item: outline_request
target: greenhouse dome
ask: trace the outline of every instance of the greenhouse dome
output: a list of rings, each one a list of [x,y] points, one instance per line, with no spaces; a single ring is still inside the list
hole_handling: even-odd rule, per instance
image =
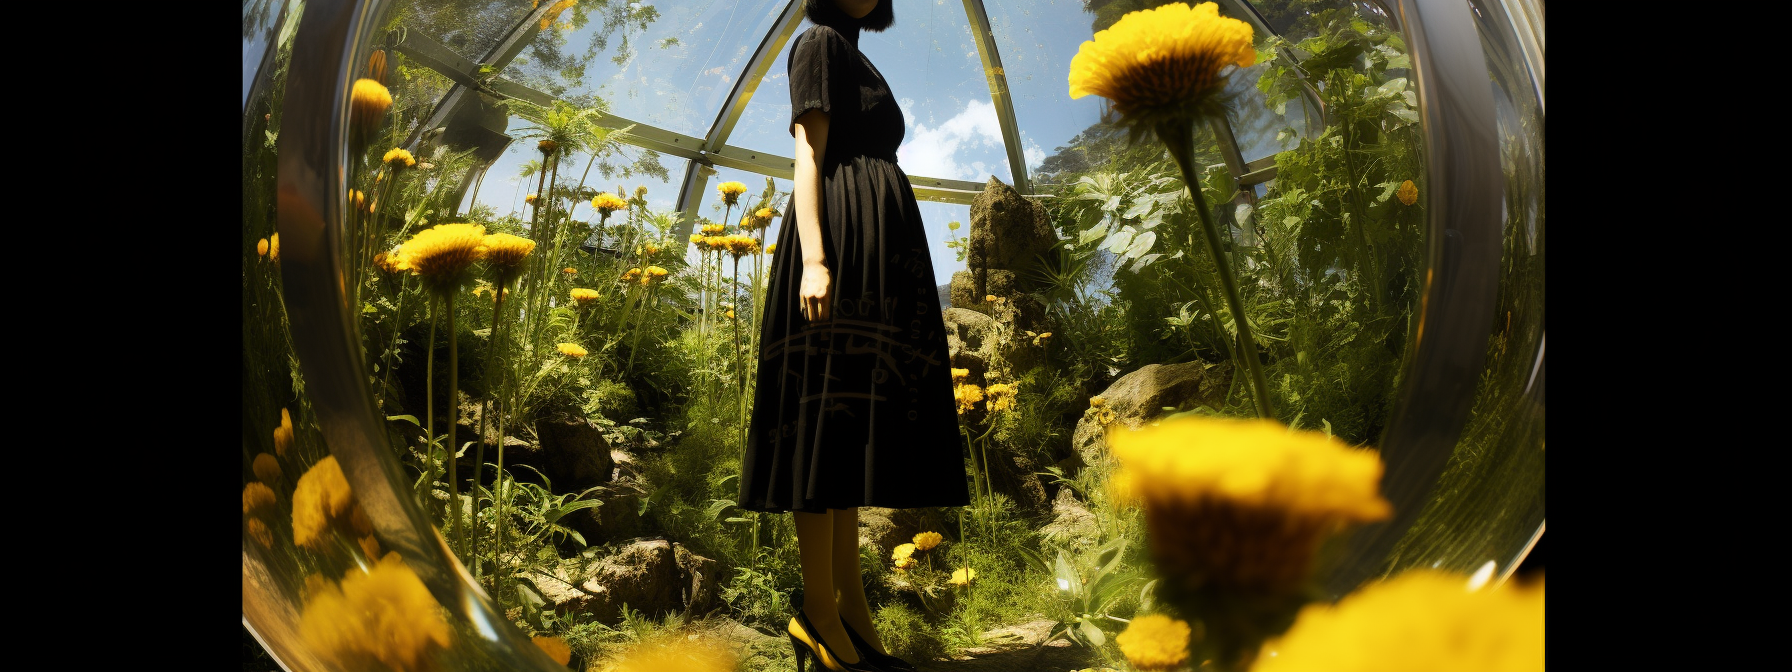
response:
[[[926,669],[1281,669],[1313,659],[1324,602],[1347,606],[1442,575],[1509,615],[1541,604],[1542,579],[1512,577],[1544,532],[1544,16],[1540,1],[1504,0],[879,0],[895,22],[853,38],[901,111],[902,137],[894,158],[916,198],[927,249],[888,259],[931,281],[945,351],[881,350],[949,369],[971,505],[853,509],[874,647]],[[803,0],[245,0],[243,8],[243,625],[282,670],[562,669],[796,670],[804,561],[794,517],[742,507],[743,480],[777,260],[796,254],[798,126],[792,115],[792,51],[812,25]],[[1181,80],[1163,70],[1128,89],[1076,83],[1197,53],[1211,25],[1239,36],[1200,103],[1137,111]],[[1542,669],[1541,606],[1534,621],[1475,622],[1523,669]],[[1375,659],[1372,638],[1336,660]],[[1160,614],[1183,630],[1149,630]]]

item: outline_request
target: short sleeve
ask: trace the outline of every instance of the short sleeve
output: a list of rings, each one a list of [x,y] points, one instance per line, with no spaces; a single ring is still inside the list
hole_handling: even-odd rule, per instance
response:
[[[810,110],[819,110],[833,115],[834,91],[843,80],[842,72],[849,46],[844,37],[829,27],[816,26],[800,35],[792,50],[789,63],[789,85],[792,111],[789,132],[794,136],[795,121]]]

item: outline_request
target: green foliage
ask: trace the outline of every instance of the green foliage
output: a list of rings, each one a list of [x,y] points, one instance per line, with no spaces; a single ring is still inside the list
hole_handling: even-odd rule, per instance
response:
[[[933,660],[946,656],[947,646],[939,637],[936,628],[921,614],[902,602],[891,602],[878,607],[874,614],[874,624],[888,653],[912,662]]]

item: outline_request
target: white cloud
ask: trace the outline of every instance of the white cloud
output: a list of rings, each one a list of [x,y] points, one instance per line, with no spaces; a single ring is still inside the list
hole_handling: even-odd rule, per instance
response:
[[[898,149],[898,159],[905,172],[915,175],[980,181],[994,171],[984,162],[960,157],[961,151],[978,147],[993,148],[998,156],[1003,155],[1002,135],[994,106],[987,101],[971,100],[961,112],[937,126],[930,128],[915,122],[906,142]],[[996,167],[1006,171],[1006,160]],[[910,114],[905,109],[905,119]]]
[[[912,127],[917,123],[917,118],[913,112],[914,102],[912,98],[902,98],[898,100],[899,107],[904,117],[906,125]]]

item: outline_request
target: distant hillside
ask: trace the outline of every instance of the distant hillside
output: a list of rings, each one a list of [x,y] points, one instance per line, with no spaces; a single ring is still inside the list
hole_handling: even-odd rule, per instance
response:
[[[939,300],[942,310],[951,307],[950,296],[950,283],[938,285]]]

